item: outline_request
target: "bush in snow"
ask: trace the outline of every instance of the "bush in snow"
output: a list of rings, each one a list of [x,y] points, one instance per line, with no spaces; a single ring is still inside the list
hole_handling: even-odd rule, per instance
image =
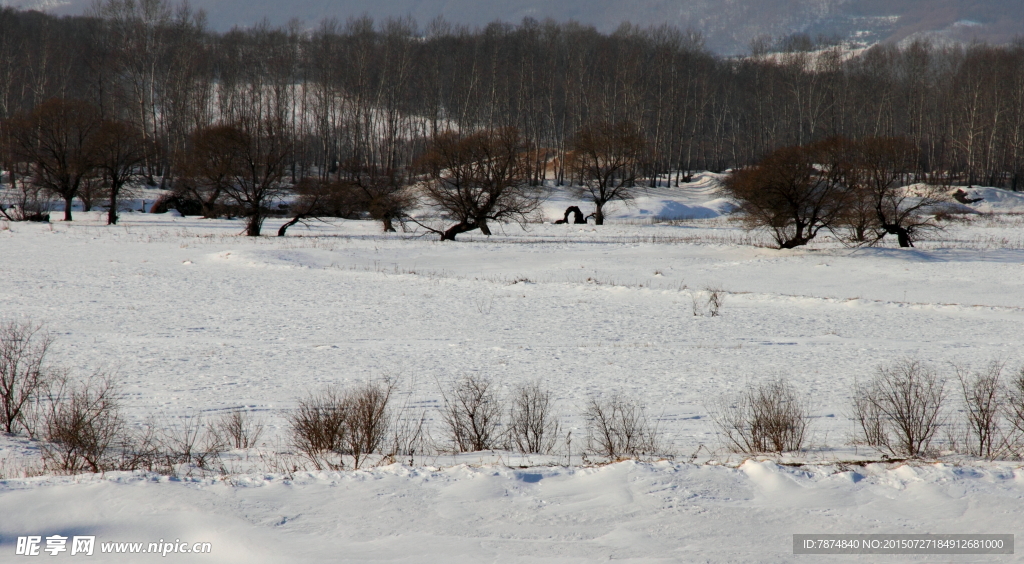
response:
[[[960,388],[963,405],[963,426],[966,431],[965,451],[975,456],[993,458],[1003,453],[1009,445],[1003,435],[1001,422],[1006,401],[1006,389],[1001,376],[1004,364],[993,361],[981,370],[971,370],[967,367],[954,365]]]
[[[0,323],[0,425],[3,431],[10,433],[23,429],[31,432],[27,411],[55,379],[58,373],[46,367],[44,363],[47,352],[54,339],[38,324],[11,321]]]
[[[806,437],[809,421],[807,401],[801,397],[787,380],[781,378],[770,382],[749,385],[737,398],[722,400],[710,409],[712,419],[730,447],[737,451],[749,453],[797,451],[801,449]]]
[[[100,374],[85,381],[75,382],[67,378],[60,378],[49,390],[45,403],[43,419],[43,437],[45,441],[41,448],[47,467],[69,474],[85,471],[100,472],[118,468],[117,459],[118,447],[122,446],[128,435],[126,423],[117,400],[117,389],[111,376]]]
[[[246,449],[255,447],[264,431],[265,425],[263,418],[254,417],[244,410],[236,409],[222,415],[215,425],[215,431],[223,442],[237,449]]]
[[[455,452],[474,452],[495,448],[501,440],[500,432],[503,410],[500,399],[495,391],[493,382],[481,376],[473,375],[466,375],[446,389],[442,389],[443,404],[442,413],[442,421],[447,438]]]
[[[592,453],[613,460],[625,457],[636,457],[655,454],[661,450],[657,434],[657,429],[648,418],[645,405],[637,399],[615,395],[605,400],[591,398],[583,412],[587,422],[587,450]]]
[[[553,412],[551,392],[545,389],[538,380],[518,386],[512,394],[509,418],[509,438],[512,446],[522,453],[532,453],[547,454],[553,451],[559,432],[560,426]]]
[[[298,408],[290,417],[292,439],[296,448],[312,462],[317,469],[329,468],[339,469],[344,467],[344,456],[351,456],[353,468],[358,469],[371,454],[391,455],[380,451],[387,443],[393,422],[390,401],[396,385],[391,381],[359,385],[347,391],[331,386],[300,400]]]
[[[933,370],[916,360],[904,359],[888,365],[879,366],[872,382],[856,386],[853,403],[853,412],[865,443],[881,449],[894,456],[915,457],[925,454],[943,421],[943,409],[946,398],[945,381]]]

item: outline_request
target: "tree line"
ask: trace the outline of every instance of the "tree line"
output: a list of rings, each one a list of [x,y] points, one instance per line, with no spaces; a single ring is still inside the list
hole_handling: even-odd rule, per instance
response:
[[[410,20],[326,20],[310,32],[295,23],[280,29],[264,25],[222,33],[207,31],[203,14],[162,0],[107,0],[96,5],[90,16],[63,18],[5,8],[0,11],[0,136],[11,186],[21,173],[42,176],[16,147],[41,145],[18,128],[55,112],[46,102],[55,98],[81,107],[98,121],[127,127],[143,151],[132,171],[201,203],[205,216],[226,200],[251,207],[249,234],[258,233],[263,205],[272,202],[282,183],[297,187],[308,205],[339,213],[368,212],[390,229],[403,203],[402,189],[415,176],[429,172],[446,135],[500,137],[514,130],[525,161],[512,172],[529,184],[586,185],[601,222],[601,202],[616,198],[616,186],[680,184],[694,171],[749,166],[782,147],[807,145],[831,138],[905,138],[915,148],[909,175],[919,181],[942,175],[944,182],[1020,188],[1024,179],[1024,40],[1009,46],[878,45],[857,54],[827,43],[787,40],[770,49],[758,42],[746,58],[720,58],[706,50],[700,34],[667,27],[642,29],[626,24],[610,35],[579,24],[526,19],[518,25],[496,23],[475,31],[436,19],[423,28]],[[92,146],[89,170],[78,185],[78,197],[89,201],[93,185],[112,186],[116,180]],[[608,160],[625,159],[622,167],[595,171],[582,155],[603,142],[594,135],[619,140]],[[459,224],[486,226],[480,215]],[[58,182],[76,182],[67,171]]]

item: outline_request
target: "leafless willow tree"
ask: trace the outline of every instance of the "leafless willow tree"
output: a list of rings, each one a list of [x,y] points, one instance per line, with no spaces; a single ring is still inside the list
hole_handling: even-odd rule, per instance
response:
[[[579,179],[579,186],[575,188],[575,193],[594,203],[595,209],[594,216],[596,225],[603,225],[605,218],[604,208],[609,203],[615,201],[629,202],[641,187],[636,184],[643,169],[647,145],[636,124],[629,122],[612,123],[598,122],[582,129],[575,134],[572,143],[571,164],[574,176]]]
[[[31,181],[43,187],[65,201],[64,220],[71,221],[73,200],[78,196],[83,184],[96,174],[101,156],[97,139],[101,124],[99,113],[92,105],[81,101],[53,98],[39,105],[32,112],[11,120],[6,125],[14,158],[30,165]]]
[[[947,199],[938,185],[920,184],[912,190],[905,187],[919,152],[909,140],[904,138],[867,138],[856,144],[856,165],[860,172],[863,197],[867,197],[875,212],[879,239],[886,234],[896,235],[900,247],[912,247],[914,238],[921,233],[938,227],[932,216]]]
[[[516,221],[523,224],[540,205],[542,194],[541,189],[528,185],[529,163],[519,132],[514,128],[504,128],[499,130],[489,130],[463,136],[455,133],[444,133],[436,137],[420,165],[431,177],[424,189],[426,198],[437,210],[447,213],[457,223],[443,230],[433,230],[441,235],[441,240],[454,240],[458,234],[477,229],[490,236],[489,221]]]
[[[148,153],[146,144],[141,133],[126,122],[106,120],[101,123],[97,135],[97,167],[106,179],[108,186],[109,207],[107,217],[108,225],[116,224],[118,217],[117,213],[124,187],[143,172],[141,168]]]
[[[805,245],[815,238],[820,231],[834,226],[842,216],[848,193],[842,181],[841,166],[832,159],[841,153],[835,150],[834,140],[828,140],[814,145],[786,147],[773,152],[753,166],[734,171],[727,179],[725,188],[731,196],[738,200],[751,227],[768,229],[779,248],[787,249]]]

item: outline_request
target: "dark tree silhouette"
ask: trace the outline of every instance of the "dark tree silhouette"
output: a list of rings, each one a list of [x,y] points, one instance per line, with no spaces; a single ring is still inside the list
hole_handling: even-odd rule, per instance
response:
[[[873,137],[865,139],[857,144],[857,165],[876,213],[879,239],[888,234],[897,236],[898,244],[902,247],[913,247],[914,236],[923,231],[937,229],[938,225],[930,213],[947,201],[940,188],[934,185],[920,184],[911,190],[904,187],[911,174],[919,152],[912,142],[905,138],[893,137]]]
[[[81,101],[53,98],[41,104],[30,113],[11,120],[7,124],[14,158],[31,164],[32,180],[65,201],[64,221],[72,221],[72,204],[84,182],[96,173],[100,159],[97,140],[101,122],[98,111],[90,104]]]
[[[101,123],[97,137],[98,167],[109,182],[108,197],[109,195],[108,225],[116,224],[118,218],[117,211],[123,187],[141,172],[140,168],[146,157],[146,143],[141,133],[129,124],[121,121],[106,120]]]
[[[774,151],[756,165],[735,171],[726,179],[725,188],[730,195],[739,201],[748,221],[752,226],[769,230],[779,248],[792,248],[805,245],[816,237],[820,230],[835,226],[844,208],[848,194],[843,181],[843,166],[833,160],[842,152],[835,150],[834,142],[830,141],[809,146],[788,147]]]
[[[539,188],[529,186],[528,181],[530,169],[524,146],[517,130],[512,128],[478,132],[464,137],[454,133],[440,134],[433,142],[420,165],[428,172],[430,179],[424,190],[428,201],[437,209],[450,215],[457,223],[444,230],[430,229],[439,234],[442,240],[454,240],[458,234],[477,229],[487,235],[491,234],[487,221],[516,221],[524,224],[539,206],[542,194]]]
[[[611,201],[630,201],[638,189],[636,182],[641,169],[646,144],[636,125],[628,122],[615,123],[599,122],[577,132],[573,140],[572,166],[574,174],[580,181],[580,186],[575,189],[576,194],[593,202],[595,206],[594,218],[597,225],[604,225],[604,206]]]

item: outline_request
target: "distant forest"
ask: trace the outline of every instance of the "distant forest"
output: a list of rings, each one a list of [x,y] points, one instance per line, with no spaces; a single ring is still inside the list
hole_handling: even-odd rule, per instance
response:
[[[699,34],[665,27],[643,29],[626,25],[610,35],[580,24],[524,21],[519,25],[495,24],[473,31],[437,20],[422,28],[410,20],[324,22],[314,31],[264,26],[221,33],[206,31],[203,14],[155,0],[107,0],[89,17],[57,18],[36,12],[0,10],[0,124],[23,119],[53,97],[90,105],[101,119],[129,124],[146,143],[146,176],[171,182],[202,131],[224,124],[287,139],[286,178],[340,179],[367,171],[408,170],[441,133],[515,128],[537,163],[532,181],[573,182],[566,156],[577,133],[598,122],[629,129],[644,139],[642,182],[681,182],[691,170],[724,170],[754,163],[774,149],[831,138],[904,137],[919,149],[918,177],[941,177],[944,182],[1024,189],[1024,39],[1009,46],[878,45],[858,53],[805,37],[753,45],[751,56],[724,59],[708,52]],[[0,141],[10,128],[0,125]]]

